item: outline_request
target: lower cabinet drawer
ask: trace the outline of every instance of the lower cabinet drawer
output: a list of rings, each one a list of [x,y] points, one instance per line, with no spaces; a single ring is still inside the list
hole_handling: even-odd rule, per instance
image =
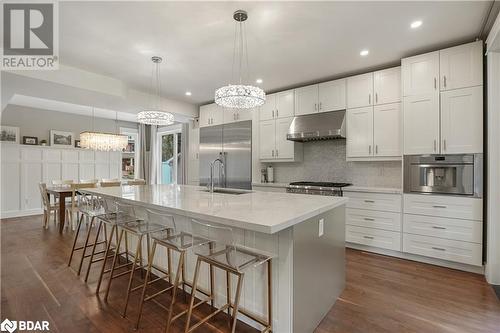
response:
[[[389,231],[369,228],[347,225],[346,228],[346,241],[348,242],[370,246],[387,249],[398,251],[401,251],[401,233],[399,232]]]
[[[364,227],[374,228],[392,231],[401,231],[401,215],[400,213],[365,210],[361,209],[347,208],[346,211],[346,224],[349,225]]]
[[[387,211],[399,213],[402,211],[402,194],[371,193],[361,192],[351,192],[345,191],[344,196],[350,198],[346,205],[347,208],[367,209],[372,210]]]
[[[403,231],[406,233],[442,238],[453,240],[482,244],[482,237],[483,225],[481,221],[454,219],[420,215],[404,214],[403,223]]]
[[[471,265],[482,266],[482,246],[481,244],[458,241],[426,236],[403,233],[403,252],[425,256],[435,258],[457,262]]]
[[[423,195],[421,194],[404,194],[404,213],[442,217],[481,221],[483,219],[482,208],[483,206],[482,199],[478,198],[473,198],[453,196]]]

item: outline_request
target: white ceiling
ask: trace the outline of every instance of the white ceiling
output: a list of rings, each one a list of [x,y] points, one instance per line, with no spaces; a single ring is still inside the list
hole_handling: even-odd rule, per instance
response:
[[[474,1],[470,2],[402,2],[60,2],[60,58],[62,63],[120,79],[130,86],[145,91],[149,90],[151,79],[150,55],[162,55],[166,60],[162,67],[162,85],[164,96],[194,103],[202,103],[213,100],[214,89],[230,82],[234,31],[233,11],[240,8],[248,11],[247,31],[252,79],[263,78],[263,90],[270,91],[365,71],[398,63],[401,58],[421,52],[472,40],[478,35],[491,2]],[[416,19],[424,21],[419,29],[411,30],[409,24]],[[363,49],[370,49],[369,57],[360,57],[359,53]],[[191,98],[184,95],[186,90],[193,92]]]

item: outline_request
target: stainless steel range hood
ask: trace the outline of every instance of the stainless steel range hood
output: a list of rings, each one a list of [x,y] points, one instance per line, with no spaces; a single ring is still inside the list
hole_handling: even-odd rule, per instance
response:
[[[336,111],[299,116],[296,116],[291,123],[287,136],[287,140],[294,141],[303,142],[317,140],[340,139],[345,139],[345,110]]]

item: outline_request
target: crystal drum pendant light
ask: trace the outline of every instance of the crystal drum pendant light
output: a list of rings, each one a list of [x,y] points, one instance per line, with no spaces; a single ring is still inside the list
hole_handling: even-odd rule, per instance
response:
[[[156,105],[154,102],[152,107],[139,112],[137,115],[137,121],[144,124],[151,125],[158,125],[162,126],[166,125],[170,125],[174,123],[174,116],[172,113],[162,110],[160,106],[161,102],[161,94],[160,65],[161,61],[162,63],[162,58],[158,56],[153,56],[151,59],[154,65],[154,72],[152,76],[152,87],[154,87],[156,96],[155,95]]]
[[[246,34],[244,30],[245,25],[244,24],[248,17],[247,11],[239,10],[233,13],[233,17],[236,22],[235,39],[233,53],[233,61],[232,76],[234,73],[235,61],[238,57],[239,79],[239,84],[230,84],[220,88],[215,91],[215,102],[219,105],[223,107],[243,109],[247,109],[257,107],[263,105],[265,101],[265,92],[260,88],[255,86],[243,84],[242,71],[243,60],[245,57],[248,77],[248,51]]]
[[[117,123],[117,112],[115,112],[115,130],[116,134],[111,133],[97,132],[94,129],[94,123],[95,119],[94,114],[94,108],[92,108],[92,131],[87,131],[80,133],[80,145],[82,148],[99,151],[122,151],[127,148],[128,142],[128,136],[118,134]]]

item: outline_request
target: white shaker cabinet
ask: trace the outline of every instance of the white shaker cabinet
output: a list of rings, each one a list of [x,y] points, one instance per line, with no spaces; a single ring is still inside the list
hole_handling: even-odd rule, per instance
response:
[[[403,96],[417,96],[430,94],[439,92],[438,82],[439,76],[439,51],[429,53],[402,59],[403,91]]]
[[[293,117],[288,118],[284,118],[276,120],[276,149],[275,154],[277,159],[294,159],[294,150],[295,142],[287,140],[286,137],[290,126],[293,119]]]
[[[374,104],[373,93],[373,73],[368,73],[347,78],[347,108],[357,108],[361,107],[370,106]]]
[[[396,103],[401,101],[401,67],[396,67],[388,69],[379,71],[373,73],[374,96],[375,100],[373,104],[378,105],[392,103]]]
[[[434,93],[423,95],[404,97],[403,110],[404,155],[419,154],[435,154],[439,153],[439,123],[440,119],[439,110],[439,95]]]
[[[252,120],[253,115],[251,115],[255,112],[259,112],[257,108],[251,109],[245,109],[227,108],[223,108],[223,123],[225,124],[248,120]]]
[[[347,140],[347,157],[367,157],[372,155],[373,133],[373,107],[365,107],[363,108],[349,109],[346,113],[347,128],[346,132]]]
[[[275,137],[276,139],[276,121],[272,119],[268,120],[260,121],[259,125],[259,141],[260,147],[259,151],[260,155],[260,159],[264,159],[265,160],[270,159],[274,159],[275,152],[274,152],[276,144]]]
[[[266,97],[266,102],[260,108],[260,120],[266,120],[291,117],[295,115],[294,108],[294,102],[295,104],[294,95],[295,97],[294,90],[290,90],[268,95]]]
[[[302,147],[301,143],[297,143],[286,139],[287,132],[294,117],[287,117],[289,118],[284,118],[260,121],[259,127],[260,159],[266,161],[272,161],[276,162],[285,161],[289,162],[292,161],[301,161]]]
[[[295,89],[295,115],[303,115],[310,114],[318,112],[318,85],[312,85],[304,87]]]
[[[445,91],[450,90],[468,87],[478,86],[483,84],[483,68],[482,64],[483,52],[483,41],[478,41],[476,42],[470,43],[449,48],[439,51],[440,59],[440,87],[441,91]]]
[[[397,156],[401,156],[401,131],[402,124],[401,107],[401,103],[393,103],[391,104],[387,104],[374,106],[373,111],[373,139],[374,151],[373,149],[374,156],[386,157]]]
[[[346,78],[322,83],[318,84],[318,103],[319,101],[318,110],[320,112],[325,112],[343,110],[346,108]]]
[[[451,154],[458,153],[483,153],[483,86],[474,87],[441,92],[441,153]]]
[[[200,107],[200,127],[203,127],[219,125],[223,123],[224,117],[223,108],[213,102],[212,104],[206,105]]]

